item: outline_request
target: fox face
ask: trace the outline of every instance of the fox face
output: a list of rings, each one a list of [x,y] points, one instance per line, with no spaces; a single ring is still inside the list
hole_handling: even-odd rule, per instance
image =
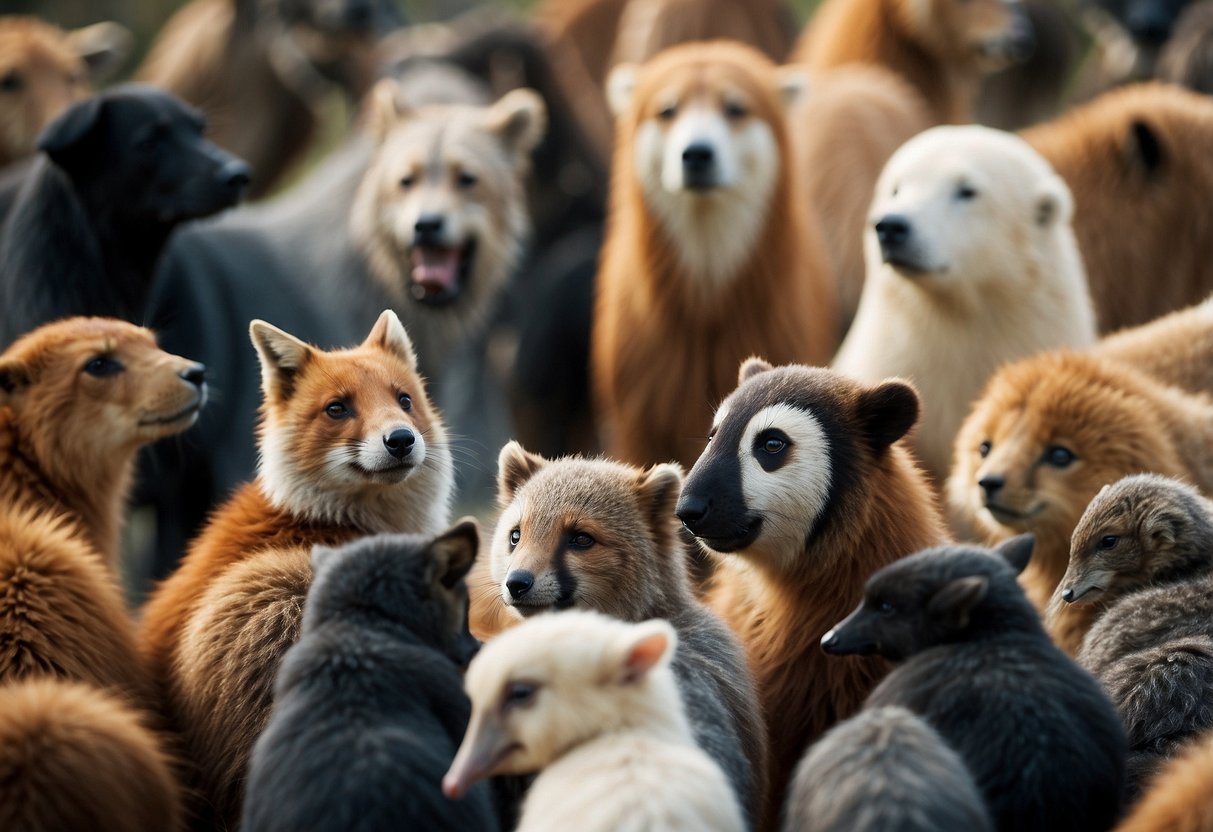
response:
[[[391,501],[403,486],[423,488],[444,505],[449,499],[452,467],[441,417],[426,395],[411,342],[396,314],[389,310],[381,315],[365,341],[356,348],[323,352],[262,321],[254,321],[249,329],[262,365],[264,399],[261,432],[261,481],[272,504],[306,515],[332,521],[360,514],[369,531],[393,530],[408,522],[392,515]]]

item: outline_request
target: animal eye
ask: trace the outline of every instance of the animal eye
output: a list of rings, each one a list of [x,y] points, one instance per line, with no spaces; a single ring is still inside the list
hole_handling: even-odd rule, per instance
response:
[[[895,197],[899,194],[899,186],[894,186],[892,190],[891,195]]]
[[[992,448],[992,445],[990,441],[986,440],[979,445],[978,451],[981,458],[986,458],[989,454]]]
[[[896,610],[895,606],[887,600],[881,600],[877,606],[877,608],[881,615],[888,616],[894,614]]]
[[[976,198],[978,194],[976,190],[971,186],[963,184],[956,189],[955,195],[958,200],[965,201],[971,200]]]
[[[24,81],[20,73],[15,70],[12,70],[0,78],[0,88],[6,92],[15,92],[21,90],[24,85]]]
[[[790,441],[786,435],[779,431],[767,431],[762,433],[757,437],[756,442],[757,447],[765,453],[773,456],[781,454],[789,446]]]
[[[533,702],[537,690],[537,686],[533,684],[525,682],[512,682],[507,685],[504,697],[504,704],[508,707],[525,707]]]
[[[398,400],[401,407],[405,412],[411,411],[412,407],[412,400],[410,395],[406,393],[402,393],[398,396]]]
[[[108,356],[97,356],[87,361],[83,368],[84,372],[94,377],[101,378],[112,376],[122,372],[125,368],[120,362]]]
[[[1058,468],[1065,468],[1074,462],[1077,458],[1073,452],[1062,446],[1052,446],[1045,452],[1045,461],[1051,465]]]
[[[457,178],[457,186],[462,189],[469,189],[477,185],[478,179],[475,175],[465,171],[462,171]]]
[[[520,528],[515,528],[510,532],[509,539],[511,549],[517,546],[520,541]]]
[[[327,404],[325,408],[326,415],[335,420],[339,420],[346,417],[349,413],[349,409],[345,403],[339,400],[334,400]]]
[[[588,534],[583,532],[575,532],[570,539],[570,543],[573,547],[581,549],[587,549],[593,546],[596,542],[594,538]]]
[[[1120,540],[1119,536],[1115,535],[1104,535],[1099,541],[1097,545],[1098,550],[1107,551],[1115,548]]]
[[[731,120],[735,120],[743,118],[749,113],[743,104],[731,100],[725,104],[724,111],[725,116]]]
[[[670,104],[663,108],[658,115],[663,120],[670,120],[674,118],[677,112],[676,105]]]
[[[780,439],[771,437],[767,439],[763,444],[763,450],[770,454],[778,454],[786,448],[786,443]]]
[[[400,185],[404,189],[410,189],[415,183],[415,175],[409,174],[401,178]]]

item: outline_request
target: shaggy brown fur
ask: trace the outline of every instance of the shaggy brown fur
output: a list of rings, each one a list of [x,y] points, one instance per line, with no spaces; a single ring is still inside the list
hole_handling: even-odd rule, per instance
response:
[[[824,363],[836,345],[838,333],[833,287],[816,223],[800,191],[786,172],[792,164],[776,67],[753,49],[724,41],[671,48],[639,69],[628,109],[618,117],[608,229],[599,272],[594,320],[591,368],[608,454],[625,461],[644,465],[676,459],[687,466],[695,460],[708,427],[710,407],[732,389],[738,362],[756,353],[779,362]],[[663,198],[684,206],[680,227],[669,227],[655,211],[635,165],[642,134],[662,129],[659,115],[676,97],[683,107],[722,108],[726,95],[740,99],[744,113],[730,128],[733,141],[766,125],[778,151],[773,181],[765,203],[757,205],[752,171],[744,171],[736,187],[712,189],[721,193],[664,193]],[[721,227],[721,218],[738,214],[766,213],[733,273],[716,275],[695,271],[709,244],[721,245],[720,235],[738,231]]]
[[[1164,383],[1176,386],[1193,393],[1213,393],[1213,299],[1165,316],[1141,326],[1125,329],[1100,341],[1094,350],[1098,355],[1124,363]]]
[[[972,120],[972,108],[983,75],[1007,65],[1018,51],[1018,13],[999,0],[828,0],[819,7],[793,54],[793,59],[818,72],[853,63],[876,64],[893,71],[910,82],[927,101],[934,123],[964,123]]]
[[[1023,137],[1039,150],[1068,184],[1075,200],[1074,229],[1083,255],[1100,328],[1103,333],[1143,323],[1202,300],[1213,290],[1213,272],[1207,266],[1213,256],[1213,214],[1206,210],[1208,194],[1213,191],[1213,157],[1205,151],[1213,142],[1213,103],[1208,97],[1167,84],[1151,83],[1115,90],[1047,124],[1025,131]]]
[[[121,700],[85,685],[45,679],[6,684],[0,688],[0,828],[14,832],[39,832],[43,830],[70,830],[74,832],[172,832],[181,826],[180,796],[168,762],[153,734]]]
[[[1213,734],[1208,734],[1189,745],[1185,751],[1160,770],[1144,795],[1121,824],[1116,827],[1116,832],[1213,832]]]

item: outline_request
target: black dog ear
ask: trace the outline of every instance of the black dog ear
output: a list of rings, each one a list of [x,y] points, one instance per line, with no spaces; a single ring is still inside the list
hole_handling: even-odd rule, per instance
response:
[[[988,579],[982,576],[970,576],[954,580],[939,589],[927,602],[927,612],[934,617],[951,619],[959,628],[967,626],[970,613],[986,595],[988,590]]]
[[[920,407],[919,397],[914,387],[904,381],[892,379],[866,390],[860,396],[857,412],[864,434],[873,451],[879,453],[902,437],[911,429],[918,419]]]
[[[1022,573],[1029,561],[1034,549],[1035,540],[1034,535],[1029,533],[1015,536],[1002,542],[995,547],[995,551],[1018,573]]]
[[[454,526],[433,541],[429,547],[429,575],[432,583],[439,583],[448,590],[453,588],[464,579],[473,566],[478,552],[480,535],[477,521],[471,516],[463,518]]]
[[[104,111],[104,101],[98,96],[93,96],[70,107],[43,130],[38,141],[38,149],[46,153],[57,165],[70,157],[99,125]]]
[[[1155,130],[1145,120],[1137,119],[1132,122],[1130,129],[1130,149],[1134,159],[1142,165],[1149,174],[1158,170],[1166,160],[1162,142]]]

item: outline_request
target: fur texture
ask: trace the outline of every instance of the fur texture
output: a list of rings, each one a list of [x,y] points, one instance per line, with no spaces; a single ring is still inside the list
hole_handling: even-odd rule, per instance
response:
[[[1124,329],[1101,340],[1095,350],[1098,355],[1124,363],[1164,383],[1176,386],[1193,393],[1213,393],[1213,298],[1164,316],[1143,325]]]
[[[769,749],[767,815],[758,828],[773,829],[789,778],[808,745],[835,722],[854,713],[888,667],[881,659],[831,663],[813,643],[852,606],[866,576],[879,567],[917,549],[945,541],[946,534],[928,484],[898,440],[911,428],[918,414],[918,399],[912,388],[896,380],[869,386],[821,369],[796,366],[775,368],[753,358],[742,366],[738,387],[718,409],[709,447],[691,470],[677,506],[677,514],[706,550],[720,553],[709,604],[730,624],[745,646],[768,727]]]
[[[1213,828],[1213,734],[1207,734],[1188,746],[1153,779],[1148,790],[1122,823],[1117,828],[1117,832],[1210,832]]]
[[[617,117],[608,231],[599,271],[591,353],[592,377],[606,449],[612,456],[633,464],[647,465],[674,459],[688,466],[693,461],[709,422],[709,408],[730,390],[737,362],[756,352],[776,361],[824,362],[836,344],[837,328],[833,287],[816,222],[789,173],[793,166],[784,113],[786,104],[799,94],[802,78],[784,74],[755,50],[736,44],[714,42],[673,47],[642,67],[620,66],[612,75],[611,86]]]

